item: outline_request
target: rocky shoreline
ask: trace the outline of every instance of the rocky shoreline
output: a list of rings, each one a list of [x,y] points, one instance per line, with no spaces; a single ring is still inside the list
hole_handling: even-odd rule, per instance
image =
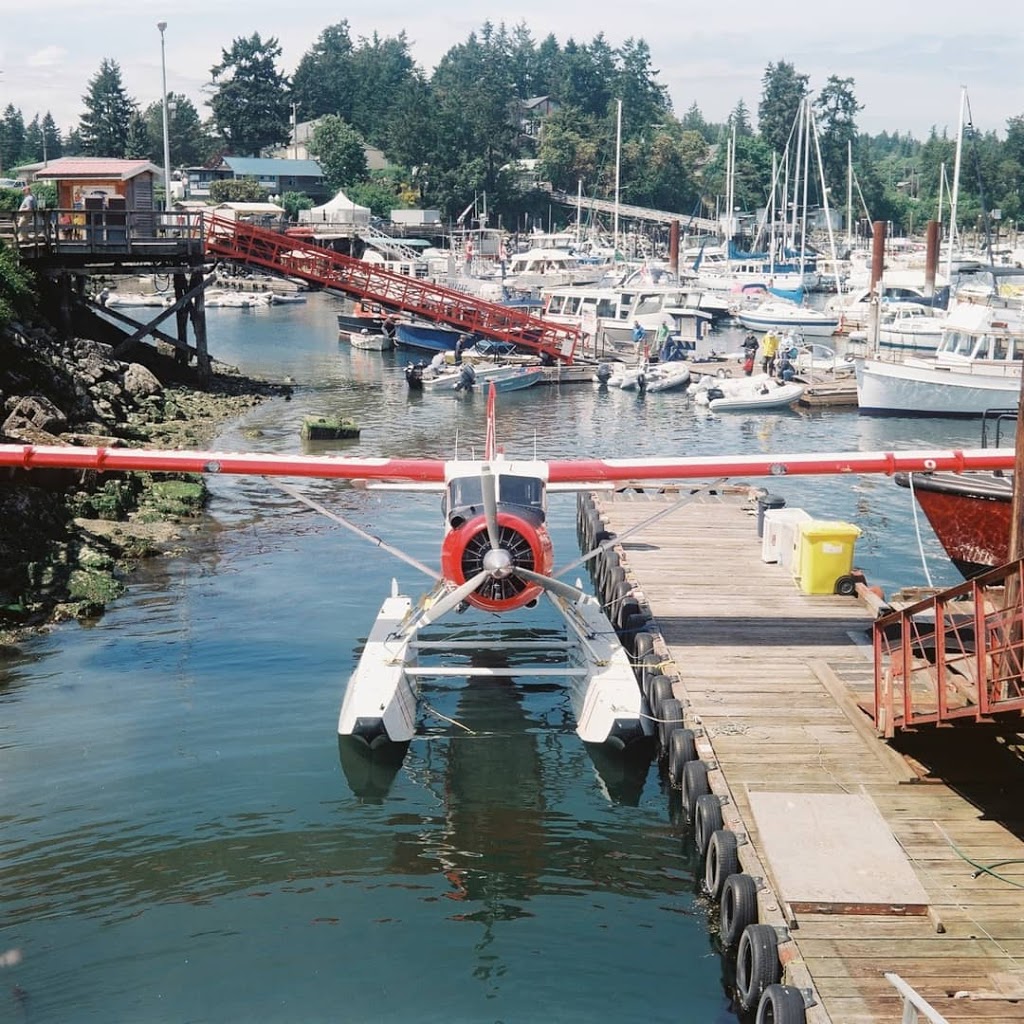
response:
[[[55,470],[0,470],[0,654],[13,651],[19,641],[57,621],[95,618],[123,590],[126,577],[141,559],[173,552],[187,534],[195,529],[207,495],[202,477],[188,475],[116,474]],[[138,345],[130,363],[115,359],[110,346],[87,339],[60,340],[49,328],[12,324],[0,333],[0,443],[13,443],[202,448],[210,443],[219,424],[272,397],[288,397],[289,385],[246,377],[219,363],[204,390],[198,387],[193,372],[177,364],[170,349]]]

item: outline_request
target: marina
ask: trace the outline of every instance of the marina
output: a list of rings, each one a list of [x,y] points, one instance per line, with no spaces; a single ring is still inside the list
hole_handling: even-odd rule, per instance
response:
[[[16,739],[9,788],[16,813],[5,831],[5,857],[28,907],[42,899],[37,878],[48,877],[47,907],[90,943],[77,946],[78,983],[48,996],[48,962],[33,951],[53,940],[53,925],[21,910],[9,918],[31,960],[21,979],[36,1004],[55,1016],[72,999],[85,1020],[124,1016],[168,971],[192,978],[168,1003],[176,1019],[202,1000],[234,1010],[276,996],[324,1007],[341,996],[327,968],[341,951],[369,971],[382,950],[416,959],[432,977],[390,989],[390,1019],[407,1019],[427,993],[447,993],[465,1019],[494,1004],[529,1013],[519,978],[545,985],[551,1005],[600,1013],[602,978],[610,974],[648,1020],[678,1019],[680,983],[695,1019],[742,1019],[731,983],[734,954],[718,954],[716,903],[703,893],[704,867],[664,766],[617,778],[594,763],[575,731],[565,684],[524,676],[505,681],[445,677],[424,682],[425,711],[403,768],[371,799],[353,794],[332,739],[342,690],[396,566],[315,516],[297,518],[293,502],[253,479],[213,478],[212,522],[177,563],[145,572],[95,629],[64,626],[8,672],[7,730]],[[626,560],[672,642],[684,685],[699,677],[722,719],[714,756],[740,750],[748,732],[757,743],[746,770],[766,782],[765,749],[793,739],[780,715],[821,713],[824,723],[798,726],[817,743],[799,771],[782,757],[778,774],[814,783],[817,760],[850,789],[859,777],[881,792],[889,769],[859,763],[853,728],[806,676],[803,642],[864,682],[870,665],[842,629],[865,630],[871,617],[850,598],[802,596],[780,566],[764,564],[750,508],[734,524],[712,503],[722,541],[689,540],[685,531],[698,502],[626,542]],[[406,391],[402,352],[362,352],[336,340],[337,298],[315,294],[302,306],[208,311],[218,353],[252,371],[293,376],[298,385],[293,401],[260,408],[217,439],[226,450],[260,449],[296,451],[298,423],[314,409],[357,419],[362,437],[339,448],[351,455],[447,455],[479,438],[483,402],[429,402]],[[973,446],[977,429],[951,421],[873,420],[842,411],[707,416],[684,393],[647,402],[633,393],[576,384],[503,395],[498,438],[507,449],[548,458],[646,454],[671,451],[741,453],[886,446],[898,437],[913,445]],[[825,480],[782,480],[789,503],[862,528],[855,563],[885,592],[921,579],[908,493],[882,477],[835,484]],[[815,915],[818,944],[799,951],[817,962],[811,986],[821,1006],[840,998],[833,1020],[897,1019],[900,1005],[881,975],[893,943],[862,936],[856,963],[835,958],[848,920]],[[436,496],[352,491],[322,480],[310,492],[430,562],[437,554],[426,523],[436,518]],[[230,937],[189,938],[197,928],[227,927],[243,913],[250,930],[286,922],[291,945],[268,976],[245,992],[219,984],[237,969],[240,952]],[[135,700],[119,707],[120,729],[149,736],[146,748],[126,753],[108,732],[112,671],[130,674]],[[577,517],[571,497],[555,495],[548,524],[562,557],[571,557]],[[498,627],[495,642],[556,626],[543,605]],[[37,716],[63,691],[68,716],[44,745]],[[32,770],[44,750],[55,776],[79,780],[55,792],[40,792]],[[134,764],[146,765],[148,800],[127,818],[114,808],[135,793]],[[488,617],[472,610],[439,639],[467,643]],[[932,941],[930,917],[887,918],[886,928]],[[40,841],[63,848],[58,884],[29,847]],[[613,516],[642,514],[657,498],[601,498]],[[958,580],[931,536],[925,546],[936,582]],[[114,845],[100,885],[91,876],[97,850],[83,831]],[[175,946],[202,949],[200,970],[176,966]],[[949,897],[940,914],[950,935],[967,931]],[[126,940],[136,951],[131,968],[105,966]],[[176,795],[185,777],[195,806],[181,822]],[[325,565],[336,565],[343,579],[309,592]],[[697,605],[655,602],[659,585]],[[745,688],[767,702],[742,718]],[[357,1015],[372,1002],[346,988],[344,997]],[[429,955],[423,943],[440,935],[451,953]],[[810,606],[826,607],[837,621],[817,624]],[[715,592],[727,582],[747,592],[748,612],[733,591]],[[150,878],[149,863],[167,863],[172,876]],[[168,667],[166,650],[183,651],[184,662]],[[467,669],[494,663],[466,653]],[[402,919],[406,937],[381,922]],[[358,587],[348,581],[352,564],[361,566]],[[746,812],[740,774],[734,799]],[[129,839],[140,823],[152,838]],[[715,341],[730,351],[741,335]],[[309,965],[321,965],[311,992]],[[787,666],[796,649],[800,676]]]

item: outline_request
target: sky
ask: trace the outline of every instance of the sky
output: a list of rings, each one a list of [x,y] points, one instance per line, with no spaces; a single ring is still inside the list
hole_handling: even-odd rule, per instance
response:
[[[167,90],[189,96],[205,119],[210,71],[237,36],[277,37],[282,47],[281,69],[290,74],[324,28],[347,17],[352,37],[406,33],[414,60],[429,74],[444,53],[486,22],[527,25],[536,43],[553,33],[559,42],[588,42],[600,31],[614,48],[629,38],[645,38],[678,117],[695,102],[708,121],[723,121],[742,97],[754,121],[767,64],[788,60],[817,92],[832,74],[854,80],[854,92],[862,106],[857,127],[874,135],[887,130],[926,139],[932,127],[956,135],[962,86],[966,88],[973,126],[1004,135],[1007,119],[1024,113],[1024,21],[1009,0],[991,0],[973,23],[969,4],[940,0],[925,4],[903,0],[861,0],[852,8],[827,2],[818,7],[795,0],[702,5],[699,14],[661,0],[592,0],[588,3],[523,0],[508,6],[490,1],[438,0],[421,4],[383,0],[349,12],[335,2],[304,0],[295,5],[249,0],[242,4],[189,0],[92,0],[0,0],[0,110],[12,102],[28,120],[49,110],[63,132],[76,125],[84,109],[82,98],[103,57],[118,62],[127,91],[143,108],[161,96],[161,44],[157,23],[164,20]]]

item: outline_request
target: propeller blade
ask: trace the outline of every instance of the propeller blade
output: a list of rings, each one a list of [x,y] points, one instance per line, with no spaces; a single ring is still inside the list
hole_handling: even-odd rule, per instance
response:
[[[700,497],[703,492],[714,488],[723,483],[727,478],[720,478],[702,486],[686,495],[666,508],[613,537],[607,539],[580,557],[556,571],[553,575],[559,577],[582,565],[601,554],[607,549],[622,542],[629,537],[645,529],[657,521]]]
[[[420,629],[428,626],[459,605],[474,592],[489,578],[490,574],[489,570],[482,570],[458,587],[438,598],[430,607],[425,610],[415,623],[415,628]]]
[[[540,586],[546,590],[559,596],[570,602],[574,603],[586,596],[584,591],[554,578],[518,567],[514,571],[516,575]]]
[[[489,540],[492,550],[500,550],[500,540],[497,512],[496,478],[489,466],[484,466],[481,471],[481,479],[483,502]]]
[[[343,527],[436,580],[441,580],[441,575],[418,560],[384,541],[380,538],[365,531],[342,516],[328,509],[318,502],[289,485],[276,480],[263,478],[297,501],[303,503]]]

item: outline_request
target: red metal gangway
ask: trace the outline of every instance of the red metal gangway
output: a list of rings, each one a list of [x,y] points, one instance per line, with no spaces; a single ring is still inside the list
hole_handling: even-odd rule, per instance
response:
[[[527,313],[431,283],[406,277],[299,239],[224,218],[209,217],[206,226],[207,252],[252,264],[335,289],[353,297],[379,303],[386,308],[450,326],[458,330],[509,343],[571,363],[580,337],[578,328],[551,323]]]
[[[1019,560],[879,618],[874,624],[875,687],[873,716],[878,733],[891,738],[896,731],[959,721],[993,722],[1002,717],[1020,721],[1024,704],[1024,560]]]

